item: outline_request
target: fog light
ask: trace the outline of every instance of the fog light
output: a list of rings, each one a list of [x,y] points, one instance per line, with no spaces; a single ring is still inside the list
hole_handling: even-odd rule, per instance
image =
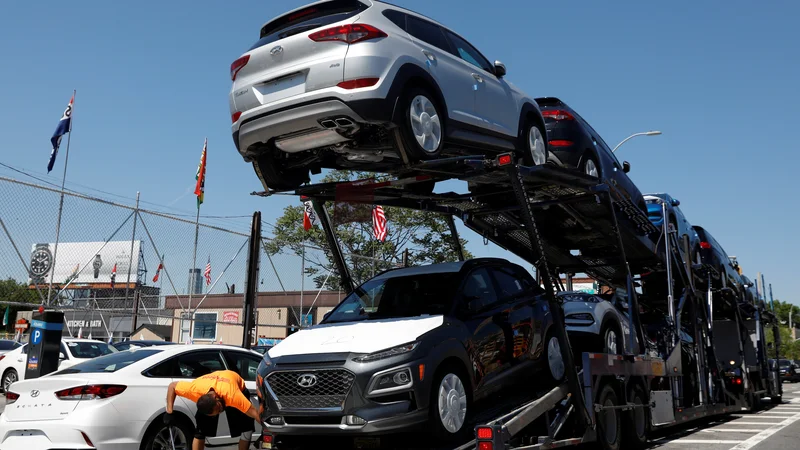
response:
[[[410,381],[409,375],[407,371],[397,372],[393,377],[393,381],[398,385],[404,385]]]
[[[348,415],[345,417],[345,421],[347,425],[362,425],[366,424],[366,420],[358,416],[352,415]]]
[[[731,360],[730,362],[729,360],[730,365],[733,365],[731,366],[735,365],[735,361]]]
[[[268,423],[271,425],[282,425],[284,424],[284,420],[282,416],[273,416],[268,419]]]

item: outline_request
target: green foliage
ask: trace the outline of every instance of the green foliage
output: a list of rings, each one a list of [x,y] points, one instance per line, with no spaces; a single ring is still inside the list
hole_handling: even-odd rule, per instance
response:
[[[783,359],[789,359],[800,360],[800,341],[796,341],[792,336],[789,326],[789,317],[790,309],[792,312],[792,324],[794,328],[800,328],[800,307],[778,300],[774,300],[774,310],[779,322],[778,328],[780,335],[780,357]],[[768,350],[769,358],[775,358],[774,332],[770,329],[767,332],[767,342],[774,344]],[[800,338],[800,333],[795,337]],[[768,302],[767,307],[771,307]]]
[[[35,290],[29,289],[27,285],[18,282],[10,278],[4,280],[0,280],[0,301],[19,303],[30,303],[33,305],[38,304],[42,301]],[[4,306],[0,313],[0,321],[5,313],[5,308],[10,308],[9,315],[9,324],[2,328],[6,331],[13,331],[17,311],[31,309],[13,305],[2,305]]]
[[[446,219],[442,214],[390,207],[383,208],[387,221],[387,236],[384,242],[374,240],[369,206],[347,211],[351,214],[361,213],[363,220],[346,223],[335,223],[336,235],[347,260],[351,275],[356,283],[363,282],[382,270],[401,265],[404,251],[409,250],[408,265],[416,265],[454,261],[458,259]],[[331,275],[326,286],[331,289],[340,285],[339,275],[334,266],[323,229],[319,225],[306,232],[303,227],[304,212],[302,205],[286,207],[283,214],[275,223],[274,239],[267,244],[266,248],[269,253],[290,252],[300,256],[303,252],[303,244],[318,247],[324,251],[306,251],[306,274],[313,278],[319,289],[332,269]],[[348,181],[370,177],[370,174],[335,170],[323,178],[323,182]],[[325,207],[333,222],[340,222],[345,209],[330,202]],[[462,249],[467,241],[461,239]],[[465,256],[470,259],[470,255],[465,249]]]

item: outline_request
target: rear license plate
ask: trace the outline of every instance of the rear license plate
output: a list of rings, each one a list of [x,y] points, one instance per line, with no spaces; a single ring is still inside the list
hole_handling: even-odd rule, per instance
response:
[[[277,80],[253,86],[262,104],[269,103],[293,96],[301,94],[305,92],[305,73],[298,73],[293,75],[281,78]]]

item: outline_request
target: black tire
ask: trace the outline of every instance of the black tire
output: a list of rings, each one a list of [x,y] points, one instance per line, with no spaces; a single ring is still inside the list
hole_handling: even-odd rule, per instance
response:
[[[521,135],[518,140],[517,149],[517,155],[521,158],[524,165],[528,166],[543,165],[547,163],[548,158],[547,135],[545,127],[529,116],[525,120]],[[530,133],[533,128],[537,129],[541,142],[541,150],[544,154],[535,156],[533,151],[530,137]]]
[[[299,168],[285,169],[283,166],[285,163],[283,159],[275,157],[278,150],[272,149],[268,149],[253,162],[253,166],[255,171],[265,188],[282,191],[296,189],[309,180],[309,174],[307,169]]]
[[[601,348],[601,352],[605,353],[621,355],[625,353],[623,339],[619,325],[612,321],[608,321],[601,327],[600,338],[602,339]],[[609,333],[613,333],[615,338],[616,352],[610,350]]]
[[[400,99],[400,106],[399,110],[402,115],[398,120],[400,127],[400,132],[404,147],[412,161],[428,160],[438,158],[444,145],[445,127],[446,118],[444,110],[433,95],[426,89],[414,86],[405,90]],[[439,130],[438,135],[438,146],[427,149],[420,145],[415,135],[414,126],[421,130],[430,131],[435,137],[435,123],[438,119]],[[424,123],[414,125],[411,118],[412,107],[425,112],[427,119],[423,119]]]
[[[642,448],[646,445],[650,424],[649,409],[646,405],[649,403],[643,390],[639,385],[635,385],[631,391],[629,397],[631,403],[638,405],[645,405],[645,407],[639,408],[634,408],[626,413],[630,426],[626,426],[624,430],[624,441],[627,448],[638,449]]]
[[[551,326],[547,333],[544,342],[544,354],[546,366],[544,371],[549,382],[554,385],[566,378],[566,364],[560,352],[560,344]],[[556,348],[552,348],[551,342],[557,344]],[[560,361],[560,368],[558,365]]]
[[[2,379],[2,384],[1,389],[2,387],[3,392],[7,392],[8,385],[9,386],[20,379],[16,370],[12,368],[8,368],[3,374]]]
[[[588,172],[588,166],[590,162],[593,164],[596,169],[597,173],[597,178],[600,178],[602,174],[601,175],[600,167],[598,163],[597,159],[594,155],[587,151],[581,162],[580,171],[585,174],[592,176]]]
[[[782,395],[778,395],[780,396],[775,396],[771,398],[772,405],[773,404],[781,404],[782,402]]]
[[[603,450],[619,450],[621,441],[621,436],[622,432],[621,425],[621,409],[606,409],[597,413],[597,432],[598,442]],[[609,384],[605,384],[601,390],[597,402],[602,406],[619,406],[620,404],[615,391]]]
[[[169,446],[169,430],[163,422],[163,414],[153,420],[146,432],[140,446],[140,450],[173,450],[173,447]],[[175,423],[171,426],[173,435],[174,450],[191,450],[192,444],[194,433],[194,429],[190,420],[184,416],[175,414]]]
[[[461,440],[470,435],[473,431],[469,424],[469,420],[471,415],[472,399],[471,385],[468,377],[464,369],[454,364],[448,364],[437,369],[431,388],[429,407],[429,422],[431,430],[436,438],[440,441],[445,442],[453,442]],[[452,377],[456,377],[460,382],[465,394],[465,411],[462,424],[459,429],[454,432],[446,427],[441,416],[439,403],[440,397],[440,390],[446,377],[452,381]],[[459,399],[451,389],[451,392],[444,392],[443,402],[454,402]]]

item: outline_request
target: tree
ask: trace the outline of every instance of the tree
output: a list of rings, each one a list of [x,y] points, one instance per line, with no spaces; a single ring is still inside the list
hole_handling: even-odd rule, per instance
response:
[[[337,203],[329,202],[325,208],[335,224],[336,233],[355,283],[363,282],[380,271],[401,265],[404,251],[409,251],[408,264],[413,265],[458,261],[446,218],[442,214],[390,207],[384,208],[387,224],[387,236],[383,243],[374,238],[369,205],[363,207],[350,203]],[[266,246],[266,251],[271,255],[287,251],[299,256],[303,254],[303,246],[306,245],[306,274],[314,279],[317,289],[324,285],[334,288],[340,286],[340,278],[330,255],[330,250],[323,230],[317,226],[306,232],[303,227],[304,211],[302,205],[286,207],[274,226],[274,237]],[[334,171],[323,178],[322,182],[347,181],[369,178],[370,174],[345,171]],[[355,221],[341,220],[346,215],[361,216]],[[460,239],[461,247],[465,248],[466,240]],[[464,250],[465,258],[471,258],[470,254]],[[309,245],[321,250],[309,250]]]
[[[9,278],[5,280],[0,280],[0,301],[15,303],[30,303],[32,306],[41,302],[40,298],[35,289],[30,289],[26,284],[19,283],[13,279]],[[3,329],[6,331],[13,330],[17,311],[30,309],[21,306],[6,304],[0,314],[5,315],[5,308],[9,308],[9,323]]]

